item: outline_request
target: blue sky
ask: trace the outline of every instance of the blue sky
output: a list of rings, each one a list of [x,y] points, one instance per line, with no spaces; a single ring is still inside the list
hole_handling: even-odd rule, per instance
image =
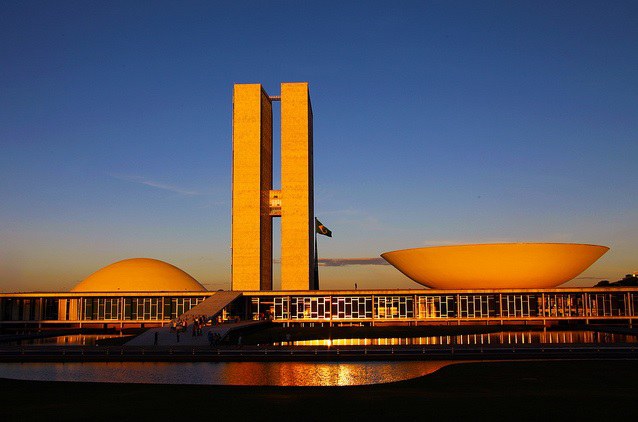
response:
[[[135,2],[31,2],[3,1],[0,7],[0,291],[65,290],[99,268],[120,259],[143,256],[165,260],[187,271],[211,289],[230,287],[230,191],[232,84],[261,82],[271,95],[278,95],[280,82],[309,81],[314,113],[316,214],[335,236],[319,239],[320,255],[326,258],[373,258],[390,249],[446,244],[533,241],[593,243],[611,246],[611,250],[572,284],[588,286],[603,278],[614,280],[638,269],[638,177],[638,4],[630,1],[491,1],[303,2],[299,1]],[[389,265],[322,266],[320,279],[325,288],[419,287]]]

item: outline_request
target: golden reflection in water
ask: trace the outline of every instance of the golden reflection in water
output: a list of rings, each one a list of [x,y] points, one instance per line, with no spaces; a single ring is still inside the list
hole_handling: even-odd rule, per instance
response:
[[[249,363],[232,363],[227,369],[231,377],[226,378],[226,382],[233,385],[268,385],[291,386],[340,386],[359,385],[390,382],[413,378],[429,374],[449,364],[449,360],[432,362],[403,362],[399,365],[388,362],[349,363],[321,362],[288,362],[266,363],[252,363],[256,366],[251,368]],[[250,371],[254,375],[248,375],[245,371]]]
[[[404,338],[355,338],[333,339],[304,340],[288,342],[274,343],[274,345],[281,346],[383,346],[408,345],[489,345],[560,344],[569,344],[582,343],[587,344],[610,343],[636,343],[638,340],[637,336],[587,331],[531,331],[527,332],[504,332],[450,336],[439,336]]]
[[[414,378],[432,373],[442,367],[452,363],[451,361],[429,361],[425,362],[237,362],[224,362],[218,363],[204,362],[182,363],[121,362],[53,363],[0,363],[0,372],[5,378],[33,380],[125,383],[236,385],[271,386],[341,386],[385,383]]]
[[[100,340],[118,337],[122,337],[119,335],[113,335],[107,334],[103,335],[85,334],[78,334],[74,335],[68,335],[52,337],[34,338],[15,341],[13,342],[3,343],[9,345],[26,345],[59,346],[74,345],[93,346]]]
[[[418,377],[432,373],[444,366],[449,365],[449,361],[432,361],[428,362],[403,362],[399,364],[386,362],[350,363],[319,362],[227,362],[219,382],[226,385],[267,385],[290,386],[337,386],[360,385],[398,381]]]
[[[429,361],[427,362],[352,362],[341,363],[331,362],[229,362],[216,364],[218,369],[212,373],[207,383],[226,385],[243,385],[312,386],[337,386],[360,385],[390,382],[413,378],[429,374],[451,363],[450,361]]]
[[[355,371],[352,364],[293,362],[267,363],[259,362],[235,362],[226,364],[220,380],[222,384],[231,385],[269,385],[292,386],[328,386],[364,384],[375,382],[364,377],[357,377],[362,371],[363,367],[357,367]]]

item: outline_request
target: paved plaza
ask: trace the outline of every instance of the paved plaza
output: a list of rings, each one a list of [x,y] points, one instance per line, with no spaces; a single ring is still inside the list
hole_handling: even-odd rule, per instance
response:
[[[137,336],[125,344],[127,346],[151,346],[155,345],[155,333],[158,334],[157,346],[209,346],[208,333],[219,334],[218,338],[222,339],[232,331],[266,323],[265,321],[254,321],[250,320],[203,327],[202,336],[192,336],[192,324],[188,326],[187,330],[178,334],[169,327],[152,328]]]

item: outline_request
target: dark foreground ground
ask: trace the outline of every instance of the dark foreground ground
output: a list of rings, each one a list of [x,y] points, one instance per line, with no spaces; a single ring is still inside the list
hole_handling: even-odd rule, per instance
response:
[[[209,420],[293,420],[297,421],[364,420],[425,420],[437,417],[446,420],[616,420],[634,420],[638,413],[638,361],[558,361],[462,363],[446,367],[429,376],[396,383],[351,387],[264,387],[110,384],[37,382],[0,379],[0,421],[39,420],[192,420],[199,417]]]

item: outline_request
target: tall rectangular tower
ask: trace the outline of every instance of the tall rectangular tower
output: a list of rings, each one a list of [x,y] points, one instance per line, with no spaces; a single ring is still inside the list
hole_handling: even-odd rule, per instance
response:
[[[268,96],[260,84],[238,84],[234,86],[233,101],[233,162],[232,185],[232,290],[272,290],[272,223],[270,215],[269,194],[272,187],[272,106]]]
[[[307,83],[281,83],[281,178],[282,190],[281,217],[281,289],[286,290],[309,290],[314,276],[314,241],[313,158],[313,118]]]
[[[280,97],[269,97],[259,84],[240,84],[234,86],[233,103],[232,249],[232,290],[272,290],[272,217],[281,217],[281,287],[285,290],[308,290],[314,287],[314,229],[312,130],[312,112],[307,83],[282,83]],[[272,101],[281,101],[281,190],[273,190],[272,183],[273,162],[272,145]]]

